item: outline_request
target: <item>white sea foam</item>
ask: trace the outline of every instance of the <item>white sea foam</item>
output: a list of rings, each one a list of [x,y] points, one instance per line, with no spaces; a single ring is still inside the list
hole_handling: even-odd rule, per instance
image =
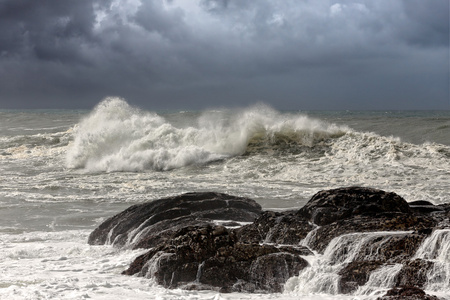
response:
[[[355,293],[357,295],[367,295],[380,296],[384,295],[387,290],[394,286],[396,277],[398,273],[399,273],[403,266],[402,264],[392,264],[383,266],[376,270],[371,273],[368,280],[364,286],[360,286]]]
[[[65,231],[63,232],[40,232],[26,233],[19,235],[0,234],[1,243],[0,254],[0,268],[4,271],[0,272],[0,299],[18,300],[27,299],[89,299],[102,300],[119,298],[132,300],[145,299],[171,300],[176,299],[193,300],[234,299],[266,299],[289,300],[299,299],[295,295],[283,294],[256,294],[236,293],[224,294],[213,291],[187,291],[178,289],[170,290],[158,286],[150,279],[140,277],[126,276],[120,274],[137,255],[141,254],[147,250],[119,250],[109,246],[91,246],[86,244],[88,231]],[[330,295],[310,295],[302,299],[317,300],[346,299],[341,297],[337,298]]]
[[[286,292],[300,296],[321,293],[339,295],[339,285],[340,277],[339,272],[346,264],[356,260],[376,261],[380,251],[384,244],[394,236],[412,234],[408,231],[400,232],[373,232],[344,234],[333,239],[328,245],[323,254],[316,253],[312,256],[305,257],[311,266],[301,271],[299,275],[289,279],[285,286]],[[421,245],[414,258],[433,261],[433,267],[428,271],[425,289],[428,293],[447,298],[450,293],[450,262],[449,258],[450,240],[450,229],[443,229],[434,231]],[[401,271],[403,264],[386,264],[371,273],[369,278],[365,285],[359,287],[353,294],[357,299],[368,299],[381,296],[395,284],[397,274]],[[305,247],[314,237],[314,229],[302,243]]]
[[[380,247],[394,236],[409,234],[412,232],[400,231],[398,232],[376,232],[354,233],[344,234],[331,240],[323,254],[315,253],[315,258],[309,258],[310,266],[301,271],[299,275],[291,278],[287,282],[285,288],[287,292],[300,295],[308,295],[314,293],[322,293],[336,295],[340,294],[339,284],[340,278],[339,271],[347,264],[357,259],[376,260],[379,253]],[[360,289],[355,293],[358,295],[375,296],[374,292],[387,289],[393,285],[395,276],[402,266],[400,265],[393,269],[389,268],[385,270],[383,269],[378,272],[373,274],[366,286]],[[314,238],[314,230],[312,234],[305,239],[304,246]],[[374,239],[381,240],[373,244]],[[364,257],[360,256],[364,253]],[[389,278],[386,277],[389,273]]]
[[[427,283],[425,288],[428,290],[438,292],[446,292],[450,294],[450,229],[442,229],[438,230],[435,230],[423,243],[417,252],[415,258],[430,260],[433,262],[433,267],[429,270]]]
[[[352,295],[338,294],[337,286],[339,277],[338,273],[343,261],[348,261],[358,250],[358,244],[370,244],[370,239],[378,237],[388,238],[392,234],[408,234],[383,232],[359,234],[350,234],[330,245],[324,255],[308,256],[308,260],[311,266],[303,271],[299,276],[289,279],[282,294],[255,294],[237,293],[223,294],[213,291],[187,291],[178,289],[168,290],[154,284],[153,280],[146,278],[120,275],[134,258],[148,250],[121,250],[108,246],[92,246],[85,244],[90,231],[78,231],[72,230],[57,232],[36,232],[17,234],[1,234],[0,268],[5,271],[0,273],[0,298],[13,300],[26,299],[108,299],[120,297],[126,299],[195,299],[199,300],[222,299],[267,299],[290,300],[297,299],[322,300],[353,299],[375,299],[391,286],[396,273],[400,270],[401,265],[389,265],[374,272],[367,283]],[[351,239],[355,247],[348,252],[339,254],[339,243],[348,244]],[[435,290],[438,295],[448,295],[441,286]],[[424,249],[434,244],[432,236],[429,241],[424,242]],[[448,243],[441,243],[440,249],[446,249]],[[446,234],[439,232],[434,236],[441,236]],[[439,257],[440,250],[432,257]]]
[[[277,135],[292,136],[302,145],[311,146],[316,142],[333,135],[342,133],[342,128],[303,116],[284,116],[269,108],[261,105],[246,110],[235,112],[216,112],[203,114],[192,126],[178,128],[154,113],[144,112],[131,107],[123,100],[118,98],[108,98],[99,104],[90,115],[74,128],[74,140],[67,153],[67,165],[71,168],[84,168],[90,171],[140,171],[148,169],[155,170],[169,170],[193,164],[202,164],[216,160],[243,154],[247,149],[249,142],[253,139],[264,141],[274,139]]]
[[[283,114],[261,104],[247,109],[231,111],[211,111],[200,114],[176,114],[170,121],[156,114],[131,107],[123,99],[109,98],[102,102],[74,128],[74,139],[67,149],[66,161],[69,168],[80,168],[89,172],[172,170],[191,165],[197,166],[220,160],[221,164],[209,166],[217,180],[210,182],[211,174],[202,179],[202,172],[207,170],[197,170],[196,177],[203,180],[211,188],[218,184],[221,191],[228,188],[219,184],[231,176],[258,185],[267,179],[273,188],[282,191],[287,182],[294,182],[311,187],[328,188],[350,185],[365,185],[395,191],[409,200],[425,199],[438,203],[446,201],[449,169],[450,146],[430,143],[417,145],[404,142],[399,137],[385,137],[371,132],[359,132],[344,126],[339,126],[298,114]],[[294,193],[310,192],[293,186],[289,189]],[[280,193],[277,197],[292,198],[293,194]]]

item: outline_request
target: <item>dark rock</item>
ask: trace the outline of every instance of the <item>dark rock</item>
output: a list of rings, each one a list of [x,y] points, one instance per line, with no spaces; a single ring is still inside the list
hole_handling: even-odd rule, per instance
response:
[[[376,236],[376,235],[371,239],[369,243],[363,246],[355,257],[356,260],[364,260],[369,261],[376,260],[385,263],[400,263],[413,257],[425,238],[427,236],[412,233],[412,234],[405,233],[407,234],[400,234]]]
[[[298,214],[306,218],[312,222],[320,226],[330,224],[337,221],[350,218],[357,216],[374,216],[381,213],[411,213],[409,205],[403,198],[396,194],[391,192],[387,192],[371,188],[355,187],[342,188],[322,191],[315,194],[304,207],[299,210]]]
[[[416,201],[408,202],[408,204],[413,212],[417,214],[428,214],[437,211],[442,211],[444,210],[440,207],[435,205],[428,201],[422,200],[418,200]]]
[[[342,240],[332,252],[327,252],[330,257],[332,264],[338,264],[347,261],[350,256],[352,261],[348,263],[338,272],[340,276],[339,288],[342,293],[350,293],[356,290],[360,286],[364,285],[368,280],[372,272],[382,266],[387,264],[408,262],[411,257],[413,257],[416,251],[426,236],[410,233],[373,233],[371,232],[367,234],[349,235],[347,240]],[[412,270],[404,270],[405,274],[404,279],[408,275],[412,276]],[[342,235],[339,239],[344,239]]]
[[[183,227],[188,226],[212,224],[214,220],[229,220],[243,222],[251,222],[261,214],[261,207],[254,200],[217,193],[209,192],[205,193],[189,193],[133,206],[105,221],[90,234],[88,244],[112,244],[116,246],[124,246],[131,243],[134,248],[147,248],[152,247],[163,241],[171,239],[174,232]]]
[[[123,274],[151,277],[158,283],[168,288],[201,289],[210,289],[222,292],[281,292],[287,279],[297,274],[309,264],[300,256],[314,255],[311,250],[326,254],[327,261],[332,267],[339,270],[339,288],[341,293],[351,293],[368,282],[371,273],[389,264],[403,264],[402,268],[394,278],[396,286],[409,286],[393,289],[381,299],[432,299],[421,290],[426,282],[427,272],[433,268],[433,261],[414,259],[415,253],[426,238],[436,229],[450,228],[450,204],[435,205],[426,201],[407,202],[398,195],[370,188],[350,187],[319,192],[300,210],[283,212],[261,211],[261,207],[253,200],[216,193],[191,193],[133,206],[104,222],[89,237],[89,244],[111,244],[136,248],[150,248],[148,252],[136,258]],[[243,226],[238,222],[253,222]]]
[[[379,261],[354,261],[347,264],[344,268],[340,270],[338,274],[340,275],[339,288],[340,292],[346,294],[353,292],[360,286],[362,286],[368,281],[371,272],[379,268],[383,264]]]
[[[297,255],[286,252],[282,252],[280,253],[274,253],[258,257],[252,264],[250,268],[250,282],[255,283],[256,289],[264,291],[267,290],[275,292],[282,292],[285,282],[291,277],[298,275],[301,270],[305,268],[308,264],[304,259]]]
[[[439,298],[438,297],[429,295],[425,293],[422,289],[412,286],[401,286],[403,287],[398,287],[391,289],[382,297],[377,298],[377,300],[439,300]]]
[[[425,234],[418,234],[428,228],[432,228],[436,225],[436,221],[432,217],[411,215],[407,214],[389,214],[386,216],[371,217],[367,216],[358,216],[354,218],[342,220],[336,222],[325,226],[320,227],[314,231],[308,245],[312,249],[322,253],[328,245],[332,239],[348,233],[363,232],[390,231],[417,231],[417,240],[412,239],[407,242],[408,247],[404,249],[400,248],[400,251],[406,251],[407,256],[411,256],[420,244],[423,239],[427,236]]]
[[[411,206],[434,206],[434,204],[428,201],[424,200],[415,200],[417,201],[412,201],[408,202],[408,205]]]
[[[308,248],[306,246],[302,246],[298,245],[297,246],[293,245],[294,246],[286,245],[280,245],[282,246],[277,246],[278,249],[283,252],[287,252],[292,254],[299,255],[303,256],[314,255],[312,251]]]
[[[437,221],[438,219],[438,226],[435,227],[438,228],[442,229],[446,228],[449,228],[450,226],[450,203],[446,203],[444,204],[437,205],[437,207],[443,210],[439,212],[434,212],[430,214],[433,216]]]
[[[236,230],[236,233],[241,241],[259,243],[270,243],[296,245],[307,236],[306,235],[315,227],[313,225],[302,217],[292,212],[286,212],[282,213],[280,212],[266,211],[257,219],[251,224],[242,227]]]
[[[339,285],[341,293],[350,293],[356,290],[359,286],[363,286],[368,280],[372,272],[383,265],[394,263],[406,264],[396,276],[396,286],[407,284],[422,287],[426,280],[426,273],[432,263],[418,260],[413,263],[409,261],[414,255],[426,236],[411,233],[387,235],[378,235],[374,233],[370,233],[370,239],[366,239],[366,243],[359,243],[359,249],[348,249],[354,247],[354,244],[346,245],[342,245],[338,251],[338,257],[342,253],[346,253],[351,251],[355,251],[352,262],[346,264],[346,266],[339,271],[340,279]]]
[[[397,276],[396,286],[404,286],[408,285],[420,288],[423,288],[427,281],[427,275],[428,271],[432,268],[434,264],[433,262],[421,259],[414,259],[416,260],[406,261],[403,267]]]
[[[184,228],[175,233],[173,240],[159,245],[136,259],[123,274],[130,275],[136,274],[154,278],[158,284],[171,288],[203,289],[207,288],[227,292],[238,291],[257,292],[281,292],[284,284],[290,277],[298,275],[299,271],[308,266],[307,262],[292,250],[288,251],[282,248],[278,248],[272,245],[250,244],[238,242],[234,232],[222,226],[198,226]]]

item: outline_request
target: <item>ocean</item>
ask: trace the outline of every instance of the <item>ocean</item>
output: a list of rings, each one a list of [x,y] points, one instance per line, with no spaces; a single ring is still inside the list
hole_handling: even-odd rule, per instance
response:
[[[106,98],[91,111],[73,110],[0,110],[0,299],[296,299],[374,299],[389,288],[389,283],[372,283],[371,289],[352,295],[342,295],[323,288],[313,275],[303,274],[289,280],[282,294],[221,293],[210,291],[169,290],[156,285],[151,279],[120,275],[132,260],[145,250],[116,249],[109,245],[93,246],[87,244],[88,235],[104,220],[134,204],[187,192],[214,191],[255,199],[266,210],[300,209],[317,191],[346,186],[364,186],[395,192],[408,201],[427,200],[437,204],[450,202],[450,111],[277,111],[263,104],[237,109],[219,109],[200,111],[150,111],[131,106],[121,98]],[[426,291],[432,294],[450,295],[450,271],[443,284],[428,285]],[[450,270],[450,255],[448,245],[442,259],[445,269]]]

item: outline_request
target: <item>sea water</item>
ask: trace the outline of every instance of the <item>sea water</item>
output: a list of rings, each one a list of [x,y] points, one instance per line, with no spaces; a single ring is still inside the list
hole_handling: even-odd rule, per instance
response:
[[[262,104],[240,109],[220,109],[204,111],[179,111],[157,112],[132,107],[123,99],[107,98],[90,111],[56,110],[0,110],[0,270],[0,299],[299,299],[370,299],[376,297],[369,294],[341,295],[321,287],[306,287],[305,274],[290,280],[284,293],[259,295],[240,293],[223,294],[212,291],[189,291],[163,289],[149,279],[120,275],[132,260],[146,250],[122,250],[109,246],[91,246],[86,243],[89,233],[104,220],[134,204],[187,192],[216,191],[255,199],[264,209],[277,210],[301,208],[317,191],[346,186],[365,186],[396,192],[408,201],[425,200],[438,204],[450,201],[450,112],[399,111],[391,112],[308,112],[296,111],[280,112]],[[443,275],[449,281],[448,232],[436,232],[446,246],[436,258],[436,276],[430,275],[429,292],[450,294],[449,282],[439,283]],[[325,257],[308,257],[312,266]],[[371,286],[372,295],[376,295],[377,286]],[[385,283],[380,283],[379,291],[386,289]],[[430,239],[424,247],[433,247]]]

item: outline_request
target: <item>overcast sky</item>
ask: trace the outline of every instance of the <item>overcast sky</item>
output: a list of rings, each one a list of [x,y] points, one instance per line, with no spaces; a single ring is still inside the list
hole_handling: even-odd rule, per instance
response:
[[[157,0],[0,0],[0,108],[91,108],[107,96],[120,96],[132,104],[148,109],[194,109],[250,105],[259,102],[266,103],[278,109],[312,110],[363,109],[450,109],[449,88],[449,0]]]

